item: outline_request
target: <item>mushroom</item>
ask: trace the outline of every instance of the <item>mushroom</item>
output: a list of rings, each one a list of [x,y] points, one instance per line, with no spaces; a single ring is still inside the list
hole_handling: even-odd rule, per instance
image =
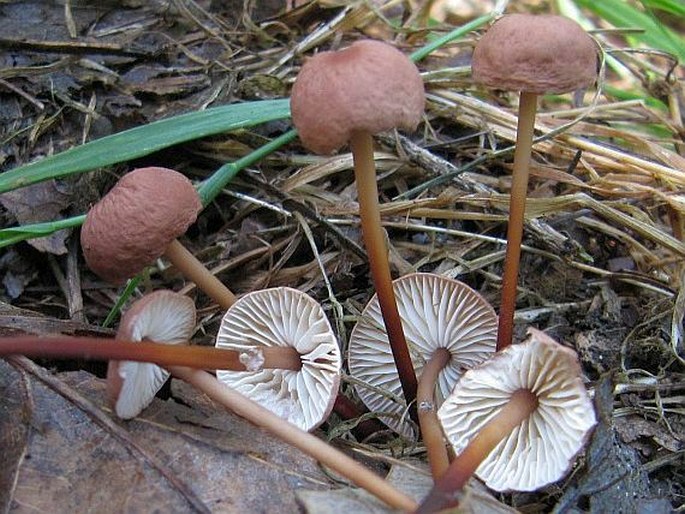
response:
[[[147,295],[133,304],[122,317],[116,338],[136,342],[147,340],[153,340],[172,345],[187,344],[195,328],[196,312],[193,301],[187,297],[167,290],[161,290]],[[149,405],[171,374],[157,364],[151,362],[117,361],[111,360],[108,365],[107,378],[107,390],[109,401],[114,407],[117,416],[123,419],[135,418],[143,409]]]
[[[183,273],[222,307],[227,308],[235,302],[235,296],[184,247],[176,240],[195,220],[203,206],[191,182],[183,175],[173,170],[159,167],[139,168],[124,175],[117,183],[88,213],[81,231],[81,243],[86,262],[90,269],[102,278],[114,284],[119,284],[139,272],[163,254]]]
[[[461,282],[434,274],[416,273],[396,279],[393,284],[404,329],[411,348],[415,367],[420,376],[418,413],[433,473],[438,475],[446,466],[446,458],[441,430],[433,420],[436,408],[450,392],[465,370],[481,363],[494,352],[496,340],[496,314],[488,302],[471,288]],[[383,328],[378,299],[375,295],[366,306],[350,336],[348,362],[350,373],[356,380],[371,387],[356,386],[359,396],[371,411],[380,413],[380,419],[403,436],[410,437],[415,434],[403,415],[407,405],[395,400],[401,389],[398,376],[387,343],[387,334]]]
[[[588,87],[597,79],[598,47],[592,38],[575,22],[562,16],[549,15],[512,14],[499,18],[478,42],[473,53],[472,72],[474,81],[494,89],[520,91],[518,127],[511,185],[509,218],[500,307],[497,349],[500,350],[512,343],[513,323],[528,179],[538,95],[546,93],[562,93]]]
[[[466,372],[437,412],[448,438],[458,456],[422,503],[417,513],[428,513],[454,506],[457,491],[461,489],[474,472],[491,488],[500,491],[514,490],[531,491],[558,480],[570,469],[576,455],[583,446],[596,422],[593,408],[581,378],[581,370],[575,352],[562,346],[541,331],[530,328],[526,342],[509,346],[479,366]]]
[[[416,66],[402,53],[390,45],[377,41],[366,40],[356,42],[349,47],[336,52],[321,52],[305,62],[297,77],[292,90],[291,109],[293,122],[305,147],[317,153],[330,154],[349,142],[352,150],[358,193],[361,225],[373,283],[379,298],[395,364],[398,370],[404,396],[410,406],[416,397],[417,383],[393,293],[385,236],[381,224],[373,149],[372,134],[398,127],[407,130],[414,130],[421,119],[425,104],[425,95],[422,80]]]
[[[339,388],[341,365],[341,356],[335,335],[319,303],[301,291],[286,287],[279,287],[249,293],[239,299],[224,315],[216,340],[216,348],[236,350],[247,356],[264,348],[277,347],[294,348],[301,359],[301,370],[264,369],[252,372],[219,370],[216,377],[223,383],[304,430],[313,430],[325,420],[332,410]]]

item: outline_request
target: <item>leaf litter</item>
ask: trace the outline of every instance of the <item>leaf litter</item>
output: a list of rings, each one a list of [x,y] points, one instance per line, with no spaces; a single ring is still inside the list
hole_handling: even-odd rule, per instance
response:
[[[683,507],[684,493],[683,343],[684,171],[682,69],[660,54],[626,52],[621,33],[598,34],[611,59],[594,98],[545,97],[541,107],[531,177],[517,315],[518,324],[531,323],[578,350],[602,420],[585,455],[567,479],[538,493],[498,495],[497,501],[526,512],[583,510],[600,513],[621,503],[627,512]],[[243,2],[173,2],[97,7],[47,5],[41,2],[3,3],[1,9],[0,71],[0,166],[5,170],[90,140],[172,115],[242,100],[283,97],[303,60],[316,49],[338,48],[362,36],[384,38],[409,53],[425,43],[425,13],[400,2],[339,4],[314,1],[292,9],[273,1],[244,12]],[[374,502],[337,485],[310,460],[260,433],[256,444],[250,427],[228,413],[215,411],[189,390],[158,402],[140,419],[124,425],[113,421],[102,400],[101,370],[80,362],[83,372],[59,372],[64,363],[46,362],[54,374],[24,363],[2,364],[2,452],[9,464],[0,477],[3,505],[21,511],[40,504],[65,512],[81,501],[96,501],[106,512],[126,504],[131,511],[146,511],[151,501],[170,510],[235,511],[245,508],[275,512],[321,511],[325,495],[333,513],[348,508],[349,502]],[[407,136],[391,133],[378,138],[379,190],[394,272],[434,271],[467,281],[497,307],[515,125],[514,95],[476,89],[467,70],[476,32],[434,51],[419,64],[430,96],[422,133]],[[184,238],[194,253],[239,293],[279,284],[303,289],[324,303],[344,346],[347,334],[372,293],[362,251],[350,155],[310,156],[295,142],[240,174]],[[52,249],[58,266],[44,266],[46,247],[16,246],[2,257],[21,260],[15,289],[4,286],[2,333],[97,333],[118,293],[81,267],[76,282],[67,262],[79,262],[78,250],[63,234]],[[46,218],[78,214],[108,188],[128,168],[152,163],[181,169],[195,180],[244,155],[288,128],[288,122],[271,122],[253,129],[215,136],[91,174],[95,182],[67,178],[43,199],[34,205],[54,207]],[[391,475],[424,458],[422,445],[381,432],[362,440],[333,415],[322,431],[336,434],[338,444],[360,447],[381,472],[392,458]],[[210,345],[222,314],[162,262],[149,276],[149,286],[179,289],[196,297],[201,314],[195,342]],[[2,198],[6,225],[29,222],[36,210],[26,189]],[[248,477],[257,474],[271,492],[267,496],[250,489]],[[84,323],[73,318],[73,298],[82,297]],[[605,30],[602,21],[583,11],[584,23]],[[72,427],[85,440],[74,444],[64,427]],[[636,91],[638,99],[615,96],[619,89]],[[398,483],[424,483],[418,472]],[[528,10],[533,2],[519,2],[508,10]],[[342,390],[356,402],[355,392],[346,385]],[[50,390],[38,376],[60,385]],[[88,403],[69,403],[75,393]]]

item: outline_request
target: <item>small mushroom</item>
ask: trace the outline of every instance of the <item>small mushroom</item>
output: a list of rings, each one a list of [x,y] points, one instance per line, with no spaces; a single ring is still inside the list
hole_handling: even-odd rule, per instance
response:
[[[502,287],[497,349],[501,350],[512,342],[513,323],[528,179],[538,95],[545,93],[562,93],[588,87],[597,79],[598,47],[592,38],[574,21],[561,16],[547,15],[511,14],[500,18],[477,43],[473,54],[472,71],[474,81],[494,89],[520,91],[519,116],[512,179],[506,253]]]
[[[301,370],[265,369],[251,372],[217,371],[217,378],[223,383],[304,430],[313,430],[325,420],[332,410],[339,388],[341,365],[341,356],[335,335],[319,303],[301,291],[286,287],[279,287],[249,293],[239,299],[224,315],[216,340],[216,348],[236,350],[248,357],[266,347],[293,348],[301,358]]]
[[[514,490],[531,491],[558,480],[570,469],[576,455],[582,448],[596,422],[595,413],[581,378],[581,370],[575,352],[562,346],[540,331],[529,328],[527,341],[509,346],[479,366],[467,371],[437,412],[445,432],[458,456],[422,503],[418,513],[429,513],[453,506],[457,491],[462,488],[474,472],[491,488],[500,491]]]
[[[191,182],[183,175],[173,170],[159,167],[148,167],[135,170],[123,176],[111,190],[96,204],[89,211],[81,231],[81,243],[86,262],[91,270],[107,281],[117,285],[139,272],[161,255],[165,255],[171,262],[221,306],[227,308],[235,302],[235,296],[186,249],[176,240],[195,220],[203,206]]]
[[[194,330],[196,315],[194,303],[188,297],[166,290],[161,290],[147,295],[133,305],[122,317],[116,338],[136,342],[151,340],[173,345],[178,344],[187,344]],[[156,394],[170,376],[169,372],[154,363],[129,361],[109,361],[107,376],[107,387],[108,397],[118,416],[123,419],[130,419],[136,416],[151,403]]]
[[[424,368],[436,356],[443,361],[436,368],[437,379],[436,400],[432,398],[435,381],[429,381],[424,405],[419,405],[419,411],[431,410],[440,405],[465,371],[479,364],[492,355],[496,341],[496,316],[494,310],[483,297],[461,282],[434,274],[417,273],[398,278],[393,284],[399,311],[417,372],[422,375]],[[387,334],[383,327],[378,297],[374,296],[366,306],[350,336],[348,359],[350,374],[360,382],[372,387],[355,386],[360,398],[372,412],[386,413],[379,418],[394,430],[406,437],[415,437],[414,431],[404,416],[407,407],[405,403],[394,400],[401,391],[399,379],[388,345]]]
[[[317,153],[330,154],[349,142],[352,150],[364,244],[367,250],[373,283],[378,295],[394,361],[398,370],[403,392],[408,404],[412,405],[416,395],[417,383],[393,293],[385,236],[381,223],[373,148],[372,134],[396,128],[414,130],[420,121],[424,110],[425,96],[422,80],[416,66],[397,49],[383,42],[367,40],[356,42],[349,47],[335,52],[321,52],[305,62],[297,77],[292,90],[291,107],[293,122],[305,147]]]

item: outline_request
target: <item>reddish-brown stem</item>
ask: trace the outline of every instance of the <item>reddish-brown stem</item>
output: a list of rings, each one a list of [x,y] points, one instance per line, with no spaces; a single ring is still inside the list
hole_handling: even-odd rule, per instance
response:
[[[457,506],[460,491],[482,462],[490,453],[513,429],[530,416],[537,407],[538,403],[537,397],[529,389],[521,389],[514,392],[508,402],[502,408],[499,413],[486,423],[476,436],[449,466],[447,470],[434,486],[418,508],[415,514],[428,514]]]
[[[336,398],[333,409],[336,414],[345,420],[349,420],[361,417],[366,411],[362,409],[341,393],[339,393]],[[376,419],[367,419],[359,422],[356,427],[352,430],[358,438],[364,439],[376,433],[385,429],[383,425]]]
[[[164,254],[175,267],[187,278],[192,281],[211,298],[219,304],[223,309],[227,309],[235,303],[236,299],[235,295],[215,276],[189,251],[177,240],[173,240],[165,251]]]
[[[435,403],[435,386],[440,372],[451,359],[451,353],[445,348],[437,348],[424,366],[418,382],[417,400],[418,408],[418,414],[422,436],[426,449],[432,476],[435,481],[447,470],[449,463],[446,446],[442,430],[437,414],[437,409]]]
[[[521,92],[520,96],[517,132],[512,178],[506,252],[502,283],[497,342],[497,352],[511,344],[513,336],[513,321],[516,303],[516,297],[523,230],[531,155],[538,96],[534,93]]]
[[[385,241],[385,236],[381,223],[376,172],[373,150],[373,138],[368,132],[354,131],[350,141],[354,162],[355,177],[357,185],[361,225],[364,243],[368,256],[373,284],[377,294],[389,342],[405,399],[410,407],[410,414],[417,423],[415,400],[417,391],[417,380],[404,334],[394,293],[388,258],[388,251]]]
[[[86,337],[51,336],[41,337],[31,336],[0,338],[0,356],[21,354],[30,357],[59,358],[77,358],[95,360],[121,360],[151,362],[164,366],[176,365],[204,369],[218,369],[240,371],[246,371],[245,367],[240,361],[240,355],[247,352],[201,346],[173,345],[149,342],[132,342],[106,338]],[[260,347],[265,360],[264,368],[300,370],[302,365],[300,357],[296,350],[290,347]]]
[[[235,391],[218,382],[215,377],[203,371],[174,367],[169,369],[173,375],[191,384],[218,403],[291,445],[297,448],[345,477],[358,486],[363,488],[393,508],[409,511],[414,510],[417,505],[415,501],[395,488],[389,483],[350,457],[311,434],[299,428]]]

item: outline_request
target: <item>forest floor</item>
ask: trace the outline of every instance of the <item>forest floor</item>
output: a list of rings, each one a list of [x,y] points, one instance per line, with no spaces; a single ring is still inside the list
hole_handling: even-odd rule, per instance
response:
[[[543,97],[538,118],[540,140],[534,150],[516,318],[518,339],[533,325],[577,351],[601,422],[569,477],[539,492],[496,494],[491,512],[508,505],[523,512],[668,512],[685,509],[685,417],[684,274],[685,150],[683,126],[683,70],[662,52],[641,51],[623,32],[594,32],[610,56],[597,93]],[[425,13],[402,2],[348,4],[342,8],[326,1],[289,9],[275,1],[263,2],[158,0],[153,2],[0,2],[0,168],[5,171],[80,144],[171,116],[225,104],[287,97],[300,64],[317,49],[338,48],[364,36],[389,41],[408,54],[426,44]],[[59,513],[89,503],[102,512],[148,511],[152,501],[166,511],[201,510],[213,511],[338,512],[352,508],[382,511],[370,499],[332,491],[342,485],[309,459],[228,414],[214,412],[207,400],[176,383],[136,422],[115,422],[103,398],[105,365],[78,361],[39,361],[40,367],[0,363],[0,446],[10,465],[0,473],[0,511],[25,512],[32,506]],[[505,239],[517,96],[474,86],[469,73],[471,50],[483,27],[440,48],[418,63],[429,95],[425,119],[415,135],[384,134],[376,139],[379,186],[393,274],[399,276],[418,271],[440,273],[467,283],[498,308]],[[290,286],[308,293],[323,304],[344,349],[356,319],[373,294],[359,228],[352,162],[346,151],[330,158],[311,155],[296,140],[241,172],[203,212],[182,241],[238,295],[266,287]],[[104,283],[85,267],[75,228],[6,247],[0,252],[0,335],[32,334],[113,335],[103,324],[122,290]],[[148,165],[171,167],[198,181],[292,128],[287,119],[174,146],[132,161],[0,194],[0,226],[11,227],[83,214],[128,170]],[[316,432],[380,471],[393,470],[403,488],[426,487],[425,450],[420,442],[402,439],[386,429],[362,440],[354,431],[354,424],[334,415]],[[195,344],[212,344],[223,312],[169,266],[154,267],[141,290],[167,288],[191,295],[199,308]],[[550,12],[547,2],[513,2],[507,11]],[[447,14],[446,22],[460,26],[482,13]],[[342,392],[359,404],[352,382],[343,378]],[[595,28],[609,28],[600,18],[584,13]],[[684,21],[667,17],[664,21],[682,32]]]

